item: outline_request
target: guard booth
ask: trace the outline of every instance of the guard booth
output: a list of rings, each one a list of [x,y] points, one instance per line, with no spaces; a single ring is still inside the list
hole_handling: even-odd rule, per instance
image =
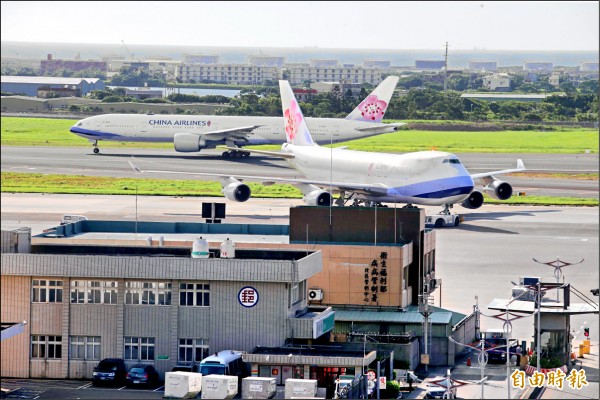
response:
[[[570,366],[570,356],[572,352],[570,315],[599,314],[599,305],[568,284],[541,282],[537,280],[524,285],[530,292],[532,296],[525,296],[526,300],[494,299],[487,307],[494,310],[518,314],[536,314],[539,310],[539,317],[534,315],[534,350],[537,354],[539,348],[542,360],[559,364],[553,367],[558,368],[565,366],[568,370]],[[570,303],[571,290],[575,292],[586,303]],[[529,365],[525,370],[529,374],[536,370],[537,365]]]

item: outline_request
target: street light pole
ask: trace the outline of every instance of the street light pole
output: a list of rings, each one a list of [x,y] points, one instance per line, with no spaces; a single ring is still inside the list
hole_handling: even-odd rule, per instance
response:
[[[536,344],[536,350],[537,372],[540,372],[541,352],[541,294],[541,286],[539,280],[536,285],[537,287],[537,321]]]

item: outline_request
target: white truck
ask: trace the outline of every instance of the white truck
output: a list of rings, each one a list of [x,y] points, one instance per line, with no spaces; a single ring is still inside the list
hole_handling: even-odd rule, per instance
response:
[[[425,220],[425,225],[428,227],[441,228],[447,226],[458,226],[463,221],[463,217],[457,214],[449,214],[439,213],[441,214],[426,215]]]

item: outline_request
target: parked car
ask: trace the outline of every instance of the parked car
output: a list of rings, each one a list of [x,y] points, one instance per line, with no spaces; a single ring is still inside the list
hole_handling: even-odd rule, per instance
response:
[[[195,363],[187,363],[185,364],[178,364],[172,368],[172,372],[180,371],[187,372],[195,372],[195,373],[199,372],[199,365]]]
[[[151,365],[136,365],[131,367],[129,371],[126,376],[126,384],[128,387],[139,386],[152,387],[156,386],[159,382],[159,375],[155,368]]]
[[[100,361],[100,363],[94,368],[92,380],[93,385],[107,384],[120,385],[124,384],[126,376],[127,370],[123,359],[115,358],[108,358]]]

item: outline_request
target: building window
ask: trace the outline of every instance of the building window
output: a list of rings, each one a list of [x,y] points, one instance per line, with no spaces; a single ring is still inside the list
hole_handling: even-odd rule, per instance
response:
[[[180,306],[193,306],[206,307],[210,306],[210,285],[203,283],[180,283]]]
[[[62,302],[63,280],[42,280],[34,279],[32,282],[32,294],[33,298],[32,302],[37,303],[47,303]]]
[[[125,349],[124,357],[126,360],[147,361],[154,360],[155,338],[133,337],[124,337]]]
[[[117,304],[117,291],[118,283],[115,281],[84,281],[76,280],[71,282],[71,303],[88,304]]]
[[[141,282],[131,281],[125,283],[125,304],[138,305],[136,304],[151,305],[171,305],[172,284],[169,282]]]
[[[291,306],[301,301],[305,300],[306,296],[306,281],[304,280],[299,282],[294,282],[291,287],[290,294],[290,302],[289,306]]]
[[[209,351],[208,340],[202,339],[179,339],[179,344],[178,361],[184,363],[199,362],[205,358],[209,355]]]
[[[70,359],[96,360],[100,360],[101,351],[100,342],[100,336],[71,336],[70,351]]]
[[[62,336],[32,335],[31,338],[31,354],[32,358],[39,359],[60,359],[62,355]]]

